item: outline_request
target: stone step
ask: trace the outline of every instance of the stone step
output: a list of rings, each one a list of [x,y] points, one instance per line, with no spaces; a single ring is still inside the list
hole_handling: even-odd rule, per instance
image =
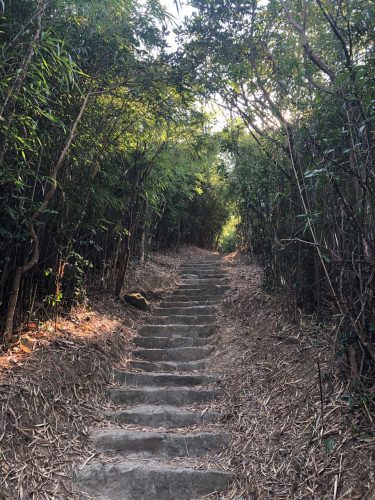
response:
[[[197,316],[191,315],[175,315],[173,316],[167,315],[150,316],[148,323],[150,325],[179,325],[195,325],[210,324],[214,324],[216,319],[215,315],[201,315]]]
[[[188,259],[182,264],[180,265],[188,264],[195,265],[199,264],[212,263],[221,263],[222,260],[220,255],[210,255],[210,256],[194,259]]]
[[[222,448],[228,441],[224,434],[207,432],[183,434],[152,431],[139,431],[120,429],[105,429],[92,431],[90,435],[90,440],[95,448],[100,451],[107,451],[115,452],[130,458],[164,458],[187,457],[199,457],[207,455]]]
[[[147,372],[189,372],[193,373],[199,371],[205,370],[207,367],[207,361],[205,360],[186,362],[173,363],[171,362],[153,362],[138,360],[130,360],[128,363],[129,368],[146,371]]]
[[[222,256],[218,254],[208,254],[208,255],[193,259],[187,259],[186,262],[191,263],[191,262],[195,263],[216,262],[221,262],[222,258]]]
[[[197,277],[204,278],[204,275],[209,278],[216,278],[221,275],[221,278],[226,278],[228,275],[224,273],[221,269],[218,268],[214,269],[204,268],[200,269],[192,268],[190,269],[184,269],[180,274],[180,279],[185,279],[186,276],[192,277],[191,276]],[[211,276],[206,276],[209,275]]]
[[[181,265],[179,269],[180,272],[186,269],[200,269],[204,268],[217,269],[221,269],[221,266],[220,262],[216,262],[212,261],[214,262],[199,262],[201,263],[186,262]]]
[[[188,500],[221,495],[233,477],[227,472],[207,469],[206,460],[194,462],[194,458],[215,454],[228,443],[228,436],[218,432],[185,432],[181,429],[219,420],[220,416],[216,411],[206,409],[214,400],[222,395],[216,376],[204,373],[212,350],[211,341],[216,328],[215,324],[216,306],[228,289],[227,276],[221,266],[221,258],[217,254],[192,260],[188,260],[179,268],[182,273],[180,286],[161,303],[159,309],[140,330],[135,342],[137,347],[133,355],[139,358],[128,361],[128,368],[133,371],[119,370],[115,372],[115,380],[121,386],[109,388],[109,396],[118,406],[117,410],[107,414],[108,418],[119,425],[138,426],[141,430],[111,428],[92,431],[89,439],[98,451],[117,454],[109,456],[119,460],[119,454],[130,459],[115,463],[106,460],[101,463],[91,463],[76,473],[76,480],[81,489],[93,497],[104,500]],[[178,458],[188,460],[189,466],[178,466],[175,460],[172,466],[162,461]]]
[[[170,337],[139,337],[135,338],[134,342],[138,347],[152,349],[166,349],[182,347],[199,347],[206,346],[209,341],[209,337],[202,337],[204,338],[190,336],[186,337],[179,337],[181,336],[174,337],[168,336]]]
[[[214,285],[218,284],[219,285],[221,283],[225,285],[228,283],[228,277],[225,275],[221,274],[216,276],[216,275],[209,274],[211,275],[189,274],[182,274],[184,275],[180,276],[179,285],[182,284],[186,283],[187,281],[191,281],[195,283],[198,283],[203,280],[214,280],[210,282],[206,282],[206,283]]]
[[[186,260],[180,264],[180,268],[185,266],[187,265],[191,265],[195,267],[197,267],[199,265],[221,265],[222,263],[222,259],[220,258],[214,258],[216,259],[205,260],[201,260],[197,261],[193,260]]]
[[[208,288],[198,288],[194,285],[185,285],[187,286],[182,286],[173,292],[171,296],[176,300],[184,300],[180,297],[194,297],[194,300],[202,300],[203,298],[210,299],[210,301],[212,297],[222,296],[230,287],[222,285],[220,286],[216,286],[212,285]]]
[[[204,285],[225,285],[227,282],[226,278],[200,278],[196,277],[198,278],[185,278],[181,279],[181,282],[180,287],[186,285],[197,285],[197,287],[201,287]]]
[[[179,467],[149,462],[145,463],[134,461],[126,461],[121,463],[109,463],[103,464],[99,463],[89,464],[76,473],[76,482],[90,495],[101,500],[189,500],[207,495],[214,492],[225,490],[232,478],[231,474],[223,471],[209,470],[200,470],[184,467]]]
[[[224,273],[219,269],[193,269],[189,270],[189,269],[183,271],[179,276],[180,280],[185,279],[226,279],[229,275]]]
[[[184,375],[170,373],[156,372],[139,373],[123,371],[117,371],[115,374],[115,380],[120,384],[127,387],[152,386],[162,387],[167,386],[204,386],[217,382],[217,377],[206,375],[196,375],[182,374]]]
[[[197,269],[190,269],[187,271],[185,271],[180,274],[181,278],[189,277],[191,276],[203,278],[224,278],[228,277],[228,273],[225,272],[220,269],[216,269],[213,271],[208,270],[204,269],[201,270]]]
[[[216,295],[201,295],[200,297],[188,296],[178,295],[180,296],[172,295],[165,298],[163,302],[158,307],[164,307],[162,306],[168,307],[173,305],[173,307],[190,306],[199,305],[197,306],[216,305],[222,300],[222,296]]]
[[[179,406],[197,403],[206,403],[212,401],[216,398],[221,395],[221,391],[210,389],[193,389],[189,387],[168,387],[164,388],[156,387],[128,388],[121,388],[116,388],[110,389],[110,398],[115,402],[121,404],[131,405],[148,404],[146,405],[155,404]]]
[[[189,290],[193,290],[206,291],[206,292],[211,294],[211,291],[214,291],[214,295],[217,291],[224,292],[229,289],[229,286],[224,284],[217,284],[203,283],[201,284],[197,282],[196,283],[188,284],[180,284],[177,290],[172,293]]]
[[[214,266],[216,267],[208,266],[205,266],[201,267],[185,267],[182,269],[180,269],[180,276],[187,274],[224,274],[222,269],[220,267]]]
[[[198,301],[193,298],[189,297],[184,300],[178,300],[172,296],[165,299],[159,304],[159,308],[162,309],[171,307],[175,308],[196,307],[207,307],[205,306],[215,307],[222,298],[217,296],[212,296],[210,300],[205,299]]]
[[[176,316],[185,315],[183,316],[190,315],[194,316],[209,315],[215,315],[217,312],[217,307],[210,305],[200,305],[202,306],[172,307],[162,307],[154,312],[159,316],[173,316],[178,315]]]
[[[213,333],[214,327],[213,325],[144,325],[139,331],[140,336],[162,337],[175,336],[177,335],[185,337],[188,336],[201,337],[205,337],[210,335]]]
[[[160,349],[138,349],[133,352],[134,356],[141,359],[148,361],[168,361],[177,362],[184,361],[186,362],[199,360],[207,358],[210,354],[213,348],[207,347],[178,347],[180,348]]]
[[[126,424],[150,427],[176,428],[181,427],[187,427],[202,424],[206,422],[213,422],[219,418],[219,413],[212,411],[189,410],[172,406],[152,405],[141,405],[128,409],[120,410],[111,414],[108,414],[108,418],[120,424]]]

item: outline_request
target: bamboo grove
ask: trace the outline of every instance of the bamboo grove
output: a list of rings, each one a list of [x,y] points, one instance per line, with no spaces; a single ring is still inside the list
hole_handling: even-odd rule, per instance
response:
[[[209,140],[204,128],[205,117],[191,92],[186,89],[166,50],[165,35],[172,19],[158,1],[134,2],[130,0],[92,1],[17,1],[0,2],[2,43],[1,48],[0,237],[0,327],[4,345],[15,340],[26,323],[65,310],[84,299],[86,276],[90,272],[98,276],[102,287],[118,296],[121,291],[130,259],[143,260],[150,250],[175,247],[183,243],[196,243],[212,247],[225,217],[225,207],[220,196],[220,180],[212,165],[218,145]]]
[[[65,309],[84,299],[86,277],[90,273],[99,278],[101,286],[119,297],[130,259],[144,260],[150,251],[177,247],[185,242],[215,248],[226,219],[237,220],[237,248],[257,256],[264,270],[264,286],[287,296],[292,317],[302,310],[334,325],[331,343],[354,387],[365,387],[373,380],[375,362],[374,317],[375,201],[374,158],[375,4],[369,0],[190,0],[194,13],[178,28],[159,0],[132,1],[18,0],[0,3],[1,16],[0,259],[0,326],[5,344],[10,343],[29,319],[57,308]],[[213,99],[231,117],[221,132],[213,132],[203,103]],[[167,44],[170,29],[177,29],[179,45],[174,51]]]
[[[333,350],[341,359],[354,387],[362,387],[372,383],[375,363],[374,277],[375,225],[374,115],[375,81],[375,3],[364,0],[279,0],[261,1],[193,0],[197,13],[180,34],[187,55],[185,63],[195,65],[198,83],[232,112],[233,120],[224,133],[222,147],[227,155],[227,171],[232,195],[240,220],[238,230],[239,244],[259,257],[264,268],[264,285],[287,294],[293,309],[316,314],[319,320],[334,319],[335,327],[332,336]]]

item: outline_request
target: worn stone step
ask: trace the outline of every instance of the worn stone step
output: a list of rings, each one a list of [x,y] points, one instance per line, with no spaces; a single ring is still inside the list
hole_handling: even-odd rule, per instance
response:
[[[172,296],[175,298],[183,296],[186,297],[196,297],[195,300],[202,300],[202,298],[210,298],[210,300],[212,296],[220,296],[224,294],[230,287],[222,285],[215,286],[217,285],[212,285],[208,288],[203,287],[197,288],[196,285],[185,285],[187,286],[182,286],[173,292],[172,291]]]
[[[203,297],[202,300],[196,300],[191,297],[189,297],[183,300],[180,300],[175,297],[171,296],[164,299],[164,301],[159,304],[159,308],[167,308],[171,307],[175,308],[192,307],[197,307],[195,306],[202,307],[211,306],[215,307],[220,302],[222,298],[217,296],[213,296],[208,300]]]
[[[164,303],[177,302],[188,302],[192,303],[197,302],[201,305],[216,305],[220,303],[223,299],[225,291],[219,291],[215,290],[213,294],[201,291],[194,289],[196,290],[187,290],[175,291],[171,296],[167,298],[163,301]]]
[[[196,286],[201,287],[204,285],[225,285],[227,282],[226,278],[200,278],[196,277],[198,278],[185,278],[181,279],[180,288],[181,286],[190,285],[198,285]]]
[[[155,404],[180,406],[197,403],[204,403],[209,402],[218,397],[222,393],[217,389],[193,389],[189,387],[168,387],[164,388],[156,387],[128,388],[121,387],[110,389],[110,397],[114,402],[127,405],[150,404]]]
[[[212,277],[215,278],[219,275],[222,275],[222,277],[226,277],[227,275],[228,274],[224,273],[222,269],[218,268],[210,268],[204,267],[206,268],[186,268],[180,271],[180,277],[182,278],[186,276],[193,276],[212,275],[208,277]]]
[[[139,331],[140,336],[149,336],[160,337],[175,336],[179,335],[185,337],[187,336],[204,337],[211,335],[214,330],[214,326],[209,324],[210,325],[146,325],[142,327]]]
[[[214,280],[210,282],[205,282],[208,284],[214,284],[223,282],[225,284],[228,280],[227,276],[222,274],[218,275],[209,273],[201,274],[184,273],[184,274],[180,276],[180,280],[179,284],[183,284],[184,283],[188,280],[192,280],[196,282],[198,281],[207,280]]]
[[[189,464],[193,464],[194,457],[200,457],[215,453],[228,443],[228,436],[218,432],[182,433],[184,428],[218,420],[218,413],[205,408],[222,393],[217,384],[217,377],[202,373],[207,367],[215,325],[216,305],[229,288],[226,274],[221,266],[221,258],[217,254],[192,260],[188,259],[181,267],[181,283],[178,289],[164,299],[157,311],[140,330],[135,342],[137,348],[133,354],[141,359],[129,360],[128,366],[132,371],[116,371],[115,380],[122,386],[110,388],[109,392],[111,399],[119,405],[117,411],[106,415],[116,423],[150,428],[156,431],[134,430],[121,428],[92,431],[90,438],[94,446],[102,452],[111,452],[130,458],[119,463],[92,463],[76,473],[77,481],[82,490],[100,500],[191,500],[223,492],[231,480],[231,474],[215,470],[200,470],[196,468],[162,464],[165,459],[189,457]],[[173,432],[157,432],[158,428],[168,429]],[[182,429],[177,433],[174,428]]]
[[[189,284],[180,284],[177,290],[172,293],[183,291],[191,290],[195,290],[204,291],[211,294],[211,291],[214,291],[213,295],[214,294],[218,291],[224,292],[229,289],[229,286],[224,284],[207,283],[203,283],[196,282]]]
[[[183,263],[191,263],[196,264],[210,262],[221,262],[222,258],[221,255],[217,254],[210,254],[208,255],[199,257],[191,259],[192,258],[186,259],[187,260]]]
[[[188,315],[194,316],[211,315],[215,315],[218,311],[217,307],[210,305],[196,305],[198,306],[163,307],[155,311],[155,314],[159,316],[175,316],[175,315],[179,316],[184,315],[184,316]]]
[[[220,269],[208,269],[186,269],[180,273],[180,279],[211,279],[209,278],[218,279],[225,279],[229,276]]]
[[[180,374],[153,372],[141,373],[122,371],[117,371],[115,374],[115,380],[120,384],[127,387],[152,386],[162,387],[165,386],[204,386],[217,382],[217,377],[208,375],[198,375]]]
[[[200,269],[205,267],[214,269],[221,268],[221,263],[217,261],[214,261],[210,262],[201,262],[197,263],[193,262],[186,262],[182,264],[181,265],[179,269],[181,271],[185,269]]]
[[[137,347],[156,349],[172,348],[185,347],[199,347],[206,346],[209,342],[210,337],[196,337],[192,336],[184,337],[178,336],[174,337],[168,336],[170,337],[137,337],[134,341]]]
[[[183,279],[193,278],[206,279],[223,279],[227,278],[228,274],[226,273],[221,269],[216,269],[212,270],[206,269],[193,269],[189,270],[186,270],[181,273],[180,274],[180,278]]]
[[[215,273],[204,271],[197,274],[191,273],[185,273],[182,275],[180,275],[179,285],[184,283],[187,280],[202,281],[202,283],[213,284],[222,282],[224,283],[228,280],[228,276],[221,273]],[[209,280],[211,281],[204,281]]]
[[[194,267],[185,267],[180,269],[180,276],[188,274],[188,275],[207,274],[212,274],[216,276],[218,274],[225,274],[225,271],[219,266],[204,266],[196,267],[192,266]]]
[[[189,410],[182,408],[172,406],[152,405],[141,405],[131,408],[118,411],[107,415],[108,417],[118,423],[151,427],[175,428],[176,427],[188,427],[202,424],[206,422],[213,422],[219,418],[219,414],[213,411]]]
[[[215,276],[220,275],[226,276],[227,274],[222,268],[215,266],[213,267],[207,266],[203,267],[199,268],[195,267],[180,269],[180,276],[189,275],[196,275],[194,276],[205,274],[210,274],[214,276],[212,277],[217,277]]]
[[[149,318],[148,323],[150,325],[160,325],[164,324],[169,325],[194,325],[211,324],[215,323],[216,318],[215,315],[176,315],[172,316],[168,315],[156,315]]]
[[[168,307],[173,305],[173,307],[190,306],[198,305],[199,306],[204,306],[208,305],[215,306],[222,300],[222,296],[216,295],[202,295],[198,297],[190,296],[185,296],[181,295],[177,296],[176,295],[172,295],[165,298],[162,303],[159,304],[159,307],[164,307],[162,306]]]
[[[207,432],[183,434],[152,431],[139,431],[120,429],[105,429],[92,431],[90,435],[90,440],[95,448],[101,451],[109,451],[118,453],[130,458],[151,458],[155,457],[162,458],[189,457],[198,457],[207,455],[222,448],[228,441],[224,434]]]
[[[199,371],[205,370],[207,367],[207,361],[205,360],[196,361],[188,362],[180,362],[176,363],[170,362],[152,362],[140,360],[130,360],[128,363],[129,368],[149,372],[191,372],[193,373]]]
[[[133,352],[134,356],[141,359],[148,361],[172,361],[177,362],[182,361],[186,362],[200,360],[208,357],[212,351],[212,347],[178,347],[180,348],[160,349],[138,349]]]
[[[225,490],[229,484],[232,478],[231,474],[223,471],[207,470],[200,470],[184,467],[178,467],[149,462],[145,463],[134,461],[127,461],[120,463],[97,463],[86,465],[82,470],[77,472],[76,479],[79,486],[89,494],[101,500],[190,500],[204,496],[214,492]]]
[[[203,257],[192,259],[186,259],[186,260],[182,265],[186,264],[190,264],[195,265],[203,263],[203,264],[208,263],[220,263],[222,260],[220,255],[211,255]]]
[[[219,258],[199,259],[188,259],[181,263],[180,267],[188,265],[196,266],[200,265],[219,264],[221,263],[221,259],[219,256]]]

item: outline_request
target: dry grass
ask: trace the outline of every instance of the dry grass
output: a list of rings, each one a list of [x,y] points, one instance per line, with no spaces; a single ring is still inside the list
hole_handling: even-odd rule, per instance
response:
[[[226,257],[226,264],[232,287],[224,302],[220,319],[221,331],[218,351],[213,363],[223,372],[225,394],[222,410],[222,419],[227,423],[232,439],[223,459],[235,472],[236,480],[225,499],[328,499],[342,500],[375,498],[374,479],[374,453],[375,447],[374,424],[374,407],[362,397],[351,395],[332,350],[332,332],[322,330],[312,319],[301,315],[299,324],[291,323],[284,314],[283,300],[265,293],[261,287],[261,273],[258,267],[250,264],[244,257],[233,255]]]

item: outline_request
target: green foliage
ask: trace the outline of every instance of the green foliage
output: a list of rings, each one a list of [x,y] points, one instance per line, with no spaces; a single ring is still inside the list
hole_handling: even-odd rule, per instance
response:
[[[222,252],[234,252],[237,248],[237,239],[238,241],[237,232],[237,227],[240,221],[239,218],[232,215],[227,221],[222,230],[219,240],[219,250]]]
[[[67,296],[71,298],[73,304],[75,305],[84,303],[86,299],[86,292],[85,279],[87,271],[93,267],[91,262],[83,257],[83,256],[72,250],[68,255],[65,263],[66,267],[63,279],[64,289],[67,290]]]
[[[355,381],[373,373],[374,278],[372,270],[375,259],[375,190],[373,170],[374,146],[374,3],[367,0],[306,2],[303,10],[298,0],[261,2],[216,0],[191,0],[195,13],[178,32],[184,48],[171,55],[165,48],[170,16],[158,1],[36,0],[28,1],[5,2],[1,22],[0,218],[0,316],[20,323],[35,302],[49,296],[52,304],[69,305],[84,300],[85,277],[91,265],[104,286],[119,294],[130,258],[142,260],[149,251],[192,243],[209,248],[246,249],[258,257],[264,268],[264,283],[268,288],[286,291],[297,309],[338,318],[342,338],[351,339],[342,349],[350,361],[352,374],[361,369]],[[202,111],[196,95],[203,99],[214,94],[235,117],[221,133],[209,133],[209,118]],[[21,269],[22,277],[14,311],[10,292]]]
[[[45,302],[49,307],[54,308],[59,304],[60,304],[63,298],[63,293],[60,291],[55,294],[48,294],[45,298],[44,300]]]
[[[129,258],[143,258],[151,249],[174,247],[186,242],[214,247],[226,213],[223,187],[215,163],[219,152],[217,140],[204,131],[208,121],[197,105],[193,91],[182,84],[181,70],[166,52],[165,34],[171,17],[158,0],[133,1],[32,0],[28,2],[17,0],[4,3],[4,14],[0,19],[2,36],[0,93],[2,97],[0,155],[0,328],[6,318],[13,315],[10,294],[17,270],[32,260],[34,249],[38,250],[36,260],[22,277],[15,313],[15,321],[20,324],[35,303],[43,301],[55,309],[67,307],[84,301],[86,277],[91,267],[100,277],[104,287],[112,289],[122,284]],[[62,154],[62,164],[58,170],[55,191],[48,195],[55,183],[53,172]],[[88,104],[80,116],[85,96]],[[77,126],[73,138],[70,132]]]
[[[352,341],[345,349],[353,384],[368,382],[374,373],[373,303],[374,283],[372,270],[375,259],[375,179],[373,174],[374,140],[372,131],[374,127],[374,64],[375,3],[368,0],[355,0],[345,3],[319,0],[302,4],[297,0],[272,0],[265,2],[214,0],[191,0],[196,12],[179,33],[185,49],[181,58],[185,67],[191,67],[191,81],[206,95],[218,93],[223,103],[236,118],[223,133],[222,146],[230,160],[225,166],[231,196],[241,220],[238,229],[239,245],[257,256],[264,268],[264,283],[268,288],[285,292],[295,308],[338,320],[338,329]]]

